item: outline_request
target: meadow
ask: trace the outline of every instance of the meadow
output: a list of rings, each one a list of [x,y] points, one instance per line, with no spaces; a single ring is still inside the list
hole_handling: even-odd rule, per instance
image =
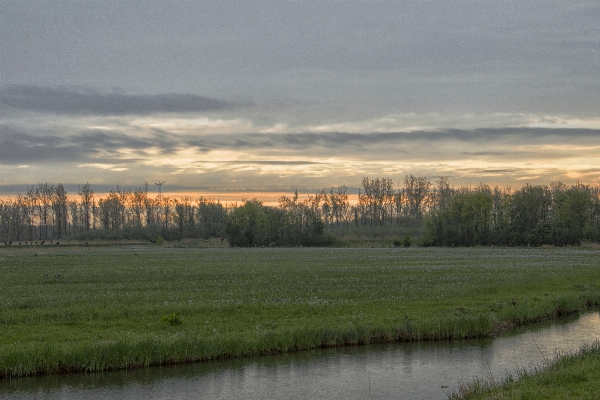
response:
[[[145,245],[84,246],[62,247],[4,247],[0,249],[0,374],[4,378],[41,374],[96,371],[294,351],[319,347],[354,345],[378,342],[457,339],[487,336],[520,325],[582,310],[600,304],[600,250],[592,248],[237,248],[180,248]]]

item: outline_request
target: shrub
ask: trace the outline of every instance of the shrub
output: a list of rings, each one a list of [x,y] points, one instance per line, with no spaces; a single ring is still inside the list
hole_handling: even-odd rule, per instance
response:
[[[433,236],[429,233],[425,233],[417,242],[417,246],[422,247],[429,247],[434,245],[434,240]]]
[[[182,317],[175,313],[171,313],[171,314],[165,316],[160,320],[164,323],[167,323],[172,326],[178,325],[182,324]]]

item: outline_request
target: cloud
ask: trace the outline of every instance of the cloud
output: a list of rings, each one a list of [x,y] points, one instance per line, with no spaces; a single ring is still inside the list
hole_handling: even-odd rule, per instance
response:
[[[507,127],[503,128],[463,130],[453,129],[429,131],[396,132],[374,133],[348,133],[342,132],[269,134],[219,135],[202,135],[202,144],[210,148],[247,149],[279,149],[283,148],[293,150],[319,149],[340,150],[371,148],[381,146],[392,148],[396,151],[405,152],[402,147],[409,144],[421,143],[457,142],[476,143],[491,143],[503,141],[510,141],[515,144],[526,142],[533,142],[543,144],[550,142],[563,143],[568,140],[579,139],[587,140],[600,138],[600,129],[591,129]],[[479,152],[472,155],[499,155],[499,152]]]
[[[305,160],[292,161],[278,160],[252,160],[242,161],[238,160],[216,161],[203,160],[195,162],[199,164],[204,163],[222,164],[245,165],[254,165],[277,166],[292,166],[315,165],[320,165],[325,163]]]
[[[498,152],[484,151],[482,152],[463,152],[459,153],[462,155],[469,156],[504,156],[505,154],[506,153]]]
[[[123,115],[132,114],[145,115],[153,113],[180,113],[224,110],[234,108],[233,104],[225,101],[188,94],[180,94],[136,95],[117,93],[105,93],[86,88],[82,89],[70,88],[57,88],[27,85],[11,85],[0,88],[0,108],[11,108],[21,110],[64,115]]]
[[[111,163],[137,162],[142,160],[147,163],[159,156],[171,158],[170,164],[188,162],[206,162],[249,163],[267,165],[291,165],[311,162],[318,163],[331,157],[343,157],[347,159],[396,159],[400,155],[403,159],[432,158],[458,159],[473,157],[518,157],[517,153],[532,158],[552,153],[566,155],[576,149],[588,153],[596,149],[600,135],[600,129],[528,128],[502,128],[466,130],[454,129],[431,131],[369,133],[319,132],[290,133],[222,134],[175,134],[165,130],[151,128],[139,131],[137,127],[120,126],[103,129],[87,129],[74,134],[64,134],[59,127],[41,133],[18,125],[2,124],[0,128],[0,163],[15,165],[50,162]],[[438,154],[440,149],[444,149],[444,154]]]
[[[86,131],[79,134],[69,137],[70,141],[83,148],[88,148],[106,151],[124,149],[146,150],[152,148],[159,149],[159,153],[173,153],[173,146],[177,145],[177,141],[175,137],[171,138],[159,132],[151,132],[151,136],[142,137],[124,133],[126,132],[104,131],[96,128],[96,130]]]
[[[4,124],[0,126],[0,163],[4,164],[21,165],[25,163],[42,163],[50,161],[61,162],[89,157],[91,150],[70,142],[58,136],[37,136],[15,127]]]
[[[136,161],[132,158],[127,159],[121,152],[131,150],[142,151],[162,146],[163,152],[170,152],[174,150],[169,147],[168,142],[160,138],[151,138],[147,139],[126,135],[122,133],[110,133],[99,131],[88,131],[75,135],[61,136],[58,132],[46,134],[37,134],[23,128],[3,123],[0,127],[0,164],[9,165],[21,165],[25,163],[36,164],[54,163],[56,164],[94,160],[105,157],[122,161]]]

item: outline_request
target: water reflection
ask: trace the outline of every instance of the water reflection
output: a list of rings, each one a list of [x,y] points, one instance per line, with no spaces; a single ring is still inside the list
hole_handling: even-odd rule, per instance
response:
[[[419,399],[423,398],[442,399],[463,380],[477,376],[488,377],[488,370],[497,381],[519,367],[543,362],[544,358],[552,358],[557,350],[564,351],[575,350],[599,337],[600,313],[596,312],[558,322],[541,324],[502,337],[458,342],[429,342],[377,345],[338,349],[324,349],[271,357],[214,362],[106,373],[28,378],[0,382],[0,397],[10,399],[125,399],[227,399],[236,398],[269,399],[389,399],[398,398]]]

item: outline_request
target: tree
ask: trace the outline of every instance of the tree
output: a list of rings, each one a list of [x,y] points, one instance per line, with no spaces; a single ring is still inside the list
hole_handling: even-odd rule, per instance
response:
[[[281,199],[279,208],[264,206],[258,199],[246,200],[242,206],[232,208],[227,217],[226,232],[231,246],[311,246],[328,245],[332,243],[332,239],[324,233],[324,224],[311,209],[308,205],[297,201],[297,197],[290,199]]]
[[[393,199],[394,211],[394,212],[396,216],[396,225],[399,226],[400,221],[400,217],[403,215],[404,211],[404,204],[405,200],[404,196],[404,192],[401,188],[394,193]]]
[[[143,216],[147,199],[147,195],[149,190],[149,186],[147,182],[144,182],[144,186],[136,187],[131,193],[129,198],[130,206],[133,216],[133,227],[141,228],[143,224],[145,218]]]
[[[109,193],[105,199],[100,199],[99,204],[101,219],[101,226],[107,230],[113,230],[122,229],[124,220],[125,206],[121,201],[122,197],[121,188],[117,186],[116,190],[110,190]]]
[[[234,208],[228,216],[226,232],[229,240],[230,245],[236,247],[241,246],[248,247],[262,244],[261,235],[261,228],[263,224],[264,214],[262,211],[262,202],[256,199],[245,201],[244,205]]]
[[[146,219],[145,223],[146,227],[153,227],[158,225],[159,218],[158,213],[158,209],[160,208],[159,203],[157,199],[152,199],[147,196],[144,200],[145,217]]]
[[[52,210],[52,204],[55,190],[53,185],[49,185],[46,183],[40,183],[35,191],[35,195],[38,200],[39,214],[39,227],[40,225],[39,234],[39,239],[45,238],[43,240],[48,240],[48,222],[49,214]],[[42,226],[44,232],[42,236]]]
[[[389,199],[393,192],[393,184],[391,179],[387,178],[371,180],[367,177],[364,177],[362,181],[362,186],[365,193],[361,195],[359,192],[359,204],[363,206],[371,227],[372,226],[384,225],[386,216],[386,207],[391,203]]]
[[[415,177],[413,174],[405,176],[404,182],[405,185],[404,192],[407,198],[410,209],[410,215],[416,219],[421,219],[423,216],[423,209],[427,201],[429,193],[429,189],[431,185],[429,180],[425,177]]]
[[[427,221],[427,234],[431,239],[433,245],[452,246],[464,246],[485,245],[490,243],[490,231],[492,224],[493,199],[491,194],[485,191],[475,192],[465,191],[453,197],[448,206],[443,209],[434,209],[429,217]]]
[[[68,210],[67,205],[68,204],[67,193],[65,190],[63,185],[59,183],[56,188],[53,198],[53,202],[52,206],[55,217],[55,221],[56,233],[55,238],[60,239],[65,231],[66,231]]]
[[[196,207],[192,205],[191,198],[186,196],[179,200],[175,200],[175,212],[178,229],[182,237],[196,237],[195,217],[196,211]]]
[[[28,187],[27,190],[26,197],[20,203],[21,209],[21,213],[23,221],[27,223],[29,232],[28,239],[33,241],[34,235],[34,227],[36,220],[36,213],[37,211],[38,229],[38,233],[41,234],[41,220],[39,217],[39,200],[37,190],[33,187]]]
[[[196,214],[196,218],[198,225],[198,235],[204,239],[208,239],[212,237],[223,237],[225,234],[225,228],[227,217],[227,210],[221,203],[215,200],[202,197],[197,201]]]
[[[523,188],[516,192],[512,195],[509,208],[511,245],[532,245],[537,246],[546,243],[552,243],[549,221],[550,217],[552,201],[552,195],[547,186],[526,184]]]
[[[4,241],[11,240],[10,236],[11,220],[11,202],[9,198],[7,202],[0,199],[0,239]]]
[[[449,183],[448,178],[444,176],[440,176],[436,183],[437,184],[433,198],[434,198],[433,205],[435,209],[444,210],[448,206],[454,194],[454,190],[450,187]]]
[[[580,243],[584,236],[584,229],[590,224],[590,208],[593,206],[591,192],[586,186],[575,186],[567,190],[557,193],[556,199],[557,209],[552,219],[552,234],[553,244],[561,246],[564,245],[576,245]]]
[[[68,201],[68,206],[71,217],[70,221],[70,233],[71,235],[76,234],[80,230],[79,221],[80,215],[79,210],[79,206],[77,202],[73,200],[74,201]]]
[[[329,194],[324,195],[325,201],[328,205],[329,215],[330,213],[330,219],[329,223],[333,226],[334,222],[336,227],[339,227],[341,222],[346,221],[349,208],[349,203],[348,199],[347,188],[344,184],[336,188],[332,187],[329,191]],[[297,197],[297,191],[296,194]]]
[[[79,190],[78,193],[81,199],[80,202],[83,214],[83,227],[86,231],[90,229],[90,220],[91,212],[94,201],[94,191],[91,186],[87,181],[85,185],[79,186]]]

